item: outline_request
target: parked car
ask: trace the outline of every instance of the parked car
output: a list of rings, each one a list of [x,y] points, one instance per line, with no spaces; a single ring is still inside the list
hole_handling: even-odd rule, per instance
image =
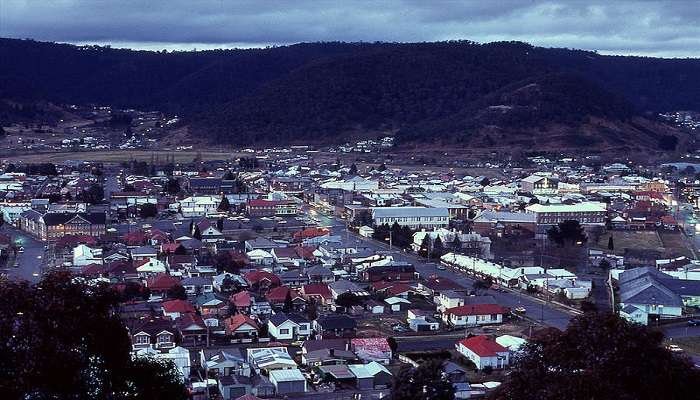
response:
[[[516,314],[525,314],[527,311],[525,307],[523,306],[519,306],[515,308],[514,307],[513,312]]]
[[[687,324],[690,326],[700,326],[700,319],[691,319],[687,321]]]
[[[666,346],[666,349],[674,353],[683,352],[683,349],[676,345],[670,344]]]

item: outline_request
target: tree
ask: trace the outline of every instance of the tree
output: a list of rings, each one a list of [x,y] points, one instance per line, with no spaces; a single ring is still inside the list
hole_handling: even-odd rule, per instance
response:
[[[106,284],[93,284],[80,277],[61,271],[47,273],[38,284],[6,280],[0,281],[0,335],[4,338],[0,342],[0,385],[3,389],[3,399],[118,399],[187,399],[185,386],[180,382],[173,364],[146,358],[131,358],[132,345],[125,326],[113,311],[118,304],[118,293]]]
[[[366,226],[370,226],[374,223],[373,222],[372,216],[370,212],[366,210],[362,210],[355,215],[353,219],[353,225],[357,227]]]
[[[178,284],[173,286],[167,291],[167,295],[169,298],[183,300],[187,300],[187,294],[185,288],[181,285]]]
[[[283,306],[283,310],[284,312],[288,312],[292,310],[293,308],[293,301],[292,297],[291,290],[287,290],[287,293],[284,302]]]
[[[430,235],[426,233],[423,239],[422,239],[420,247],[418,251],[418,254],[423,257],[429,257],[431,253],[431,247],[432,243],[431,242]]]
[[[417,369],[406,365],[402,366],[399,372],[395,377],[392,387],[392,400],[450,400],[454,399],[454,389],[452,383],[443,376],[442,367],[442,361],[438,359],[423,362]]]
[[[599,399],[647,400],[656,399],[688,399],[697,397],[697,389],[700,385],[700,373],[687,358],[674,355],[662,345],[663,334],[643,326],[629,322],[612,313],[595,313],[589,312],[573,319],[564,332],[552,328],[533,338],[524,346],[522,355],[516,359],[512,371],[493,398],[507,400]]]
[[[457,233],[451,245],[452,248],[456,251],[461,251],[463,245],[460,238],[458,237],[460,236],[459,233]]]
[[[230,204],[228,198],[224,195],[223,195],[220,203],[217,209],[219,210],[217,211],[228,212],[230,209]]]
[[[357,166],[353,163],[349,169],[349,175],[356,176],[358,174],[358,170]]]
[[[472,285],[473,291],[478,292],[482,290],[486,290],[490,288],[492,286],[493,282],[491,277],[487,277],[484,279],[479,279],[474,281]]]
[[[317,303],[315,299],[316,298],[311,297],[309,300],[306,310],[307,312],[307,317],[309,321],[313,321],[317,319],[318,318],[318,314]]]
[[[599,268],[606,270],[611,268],[611,264],[610,263],[607,259],[602,259],[604,260],[601,260],[598,266],[599,266]]]
[[[224,228],[224,220],[223,218],[219,218],[216,223],[216,227],[219,232],[223,232]]]
[[[178,180],[174,178],[170,177],[167,181],[164,187],[165,191],[170,194],[176,194],[180,192],[181,188]]]
[[[609,238],[607,248],[612,251],[614,250],[614,244],[613,237],[612,234]]]
[[[149,203],[145,203],[140,206],[139,213],[140,217],[144,219],[156,217],[158,214],[157,206],[155,204]]]
[[[398,348],[398,344],[395,338],[393,337],[388,337],[387,340],[387,342],[392,352],[392,354],[396,355]]]
[[[586,242],[587,238],[583,228],[577,220],[566,220],[551,228],[547,232],[548,238],[563,247],[568,244],[581,244]]]
[[[351,292],[346,292],[339,295],[336,299],[335,303],[340,306],[345,308],[349,308],[360,304],[360,299],[356,295]]]
[[[196,239],[201,241],[202,239],[202,235],[200,229],[198,225],[195,225],[194,228],[193,237]]]
[[[432,258],[438,258],[445,254],[445,249],[442,241],[439,235],[438,235],[433,242],[433,245],[431,255]]]
[[[91,185],[90,185],[88,189],[82,191],[81,195],[81,199],[86,202],[92,204],[98,204],[102,202],[104,198],[104,191],[102,186],[96,183]]]

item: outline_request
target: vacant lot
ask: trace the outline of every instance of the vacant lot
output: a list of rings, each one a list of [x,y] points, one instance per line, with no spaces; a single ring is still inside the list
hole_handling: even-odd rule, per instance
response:
[[[9,161],[26,163],[49,162],[58,163],[70,160],[90,161],[101,162],[112,162],[116,163],[133,160],[142,161],[149,161],[154,158],[164,161],[168,157],[174,157],[176,163],[185,163],[192,162],[198,155],[203,161],[212,160],[228,160],[239,155],[235,153],[214,151],[159,151],[137,150],[106,150],[104,151],[92,151],[64,152],[29,154],[13,156],[3,156],[2,158]]]
[[[694,258],[693,253],[689,250],[685,239],[684,241],[683,233],[679,232],[660,232],[659,235],[663,243],[665,250],[666,256],[672,257],[685,256],[689,258]]]
[[[599,241],[591,246],[603,250],[608,251],[608,242],[611,235],[613,235],[614,253],[620,255],[624,253],[625,248],[646,249],[654,249],[663,251],[664,244],[656,231],[608,231],[608,232],[601,234]]]

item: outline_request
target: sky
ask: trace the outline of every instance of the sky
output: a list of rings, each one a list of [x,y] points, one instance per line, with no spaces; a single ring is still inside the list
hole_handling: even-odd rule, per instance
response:
[[[319,41],[369,41],[414,42],[452,40],[469,40],[480,42],[519,40],[540,46],[576,48],[597,51],[602,54],[613,54],[667,57],[700,57],[700,0],[655,1],[499,0],[468,1],[412,0],[365,1],[361,0],[261,0],[255,1],[203,0],[0,0],[0,36],[80,44],[94,44],[150,50],[177,50],[260,47]]]

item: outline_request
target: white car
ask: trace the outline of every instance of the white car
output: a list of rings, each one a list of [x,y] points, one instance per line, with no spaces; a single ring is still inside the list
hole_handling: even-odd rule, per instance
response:
[[[666,349],[674,353],[683,352],[683,350],[682,348],[678,346],[673,344],[670,344],[666,346]]]

